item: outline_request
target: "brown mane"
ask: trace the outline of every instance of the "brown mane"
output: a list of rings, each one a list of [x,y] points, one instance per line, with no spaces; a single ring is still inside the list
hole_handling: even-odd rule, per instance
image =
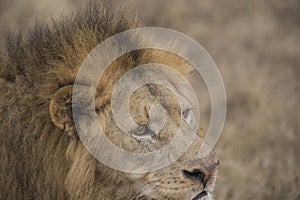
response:
[[[91,157],[84,149],[83,145],[75,138],[62,134],[63,130],[57,129],[50,120],[49,111],[49,102],[53,95],[62,86],[74,82],[74,74],[70,73],[78,67],[90,50],[106,38],[122,31],[141,26],[135,15],[130,13],[123,8],[113,9],[108,6],[91,5],[69,17],[65,17],[58,21],[54,20],[48,25],[37,23],[34,28],[14,34],[10,34],[7,39],[6,49],[0,58],[0,158],[0,199],[67,199],[71,197],[81,199],[90,199],[92,194],[99,199],[102,191],[111,196],[119,196],[110,188],[105,186],[105,180],[100,187],[95,178],[102,180],[102,173],[96,170],[96,162]],[[120,185],[122,181],[116,172],[111,174],[110,179],[117,179]],[[118,195],[124,197],[131,192],[128,188]],[[83,161],[75,157],[87,157]],[[121,185],[119,192],[123,190]]]

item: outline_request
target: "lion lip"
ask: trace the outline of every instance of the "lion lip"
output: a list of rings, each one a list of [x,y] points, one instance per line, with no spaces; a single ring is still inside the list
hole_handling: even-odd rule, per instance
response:
[[[208,195],[207,191],[204,190],[202,191],[193,198],[192,200],[199,200],[203,197]]]

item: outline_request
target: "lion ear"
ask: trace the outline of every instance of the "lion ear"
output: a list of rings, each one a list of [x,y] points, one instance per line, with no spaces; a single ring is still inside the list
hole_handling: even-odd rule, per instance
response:
[[[59,89],[54,95],[50,102],[49,108],[51,120],[55,125],[57,127],[65,131],[70,136],[74,134],[75,132],[75,128],[72,115],[72,97],[73,85],[68,85]]]

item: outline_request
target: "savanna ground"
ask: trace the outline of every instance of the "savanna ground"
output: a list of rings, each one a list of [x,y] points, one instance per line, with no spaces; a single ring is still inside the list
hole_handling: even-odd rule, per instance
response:
[[[225,83],[228,101],[227,118],[223,133],[217,145],[216,150],[220,157],[221,162],[215,195],[216,199],[300,199],[300,77],[300,0],[279,1],[275,0],[254,0],[250,1],[228,0],[210,1],[188,0],[184,1],[178,0],[128,0],[121,2],[127,4],[141,16],[146,26],[158,26],[174,29],[184,33],[195,39],[203,45],[215,61],[221,72]],[[5,34],[16,27],[22,28],[31,24],[35,21],[45,19],[50,15],[56,17],[61,13],[67,13],[83,3],[79,1],[63,0],[46,1],[30,0],[23,1],[0,0],[0,46],[3,47]],[[209,98],[205,90],[200,100],[202,123],[207,127],[209,116]],[[201,94],[203,87],[199,88]]]

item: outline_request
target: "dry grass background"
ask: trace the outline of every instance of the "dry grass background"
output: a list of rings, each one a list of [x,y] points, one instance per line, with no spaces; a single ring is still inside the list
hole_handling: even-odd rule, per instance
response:
[[[215,195],[216,199],[300,199],[300,140],[299,136],[300,128],[300,0],[279,1],[275,0],[254,0],[250,1],[228,0],[207,0],[203,1],[195,0],[150,0],[128,0],[122,2],[137,11],[147,26],[159,26],[178,30],[192,37],[202,44],[214,59],[224,78],[228,100],[227,120],[223,132],[216,149],[220,156],[221,162]],[[10,0],[0,0],[0,43],[3,47],[3,39],[8,30],[18,27],[23,27],[33,23],[37,18],[42,19],[68,12],[82,3],[78,1],[64,0],[28,0],[24,1]],[[207,105],[208,100],[207,95],[203,95],[202,110],[203,123],[207,124],[209,109]]]

